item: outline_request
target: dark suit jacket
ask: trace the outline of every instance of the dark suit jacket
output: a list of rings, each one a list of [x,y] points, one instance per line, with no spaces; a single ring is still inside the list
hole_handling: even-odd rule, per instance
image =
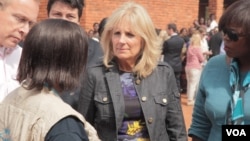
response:
[[[223,37],[221,32],[217,32],[216,34],[212,35],[208,43],[209,44],[209,48],[212,52],[213,53],[211,57],[219,54],[220,52],[220,48],[223,38],[221,37]]]
[[[164,56],[164,62],[166,62],[173,68],[174,72],[180,72],[182,71],[182,67],[181,52],[185,42],[180,36],[176,35],[172,36],[171,37],[171,38],[165,41],[163,45],[163,53],[162,53]]]
[[[89,39],[89,43],[88,54],[87,62],[87,66],[91,66],[97,63],[98,62],[102,61],[103,53],[103,51],[100,45],[100,43],[92,39]]]

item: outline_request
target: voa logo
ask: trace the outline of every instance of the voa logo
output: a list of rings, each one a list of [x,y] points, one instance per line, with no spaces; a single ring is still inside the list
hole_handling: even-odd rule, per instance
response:
[[[227,135],[230,136],[246,136],[246,133],[244,129],[226,129]]]

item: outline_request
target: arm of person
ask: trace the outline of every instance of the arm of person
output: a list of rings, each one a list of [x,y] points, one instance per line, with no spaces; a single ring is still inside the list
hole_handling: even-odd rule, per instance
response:
[[[170,141],[187,141],[187,135],[186,130],[183,113],[181,105],[180,96],[180,94],[176,83],[172,83],[175,82],[177,82],[176,81],[173,70],[171,68],[171,72],[168,75],[168,81],[169,79],[167,86],[168,84],[169,92],[170,92],[168,102],[169,100],[167,115],[165,120],[166,124],[166,129],[169,136]]]
[[[205,74],[210,72],[206,72],[206,68],[210,67],[207,65],[204,69],[201,76],[199,87],[198,89],[195,103],[192,116],[192,122],[190,127],[188,131],[188,135],[191,137],[195,137],[195,139],[207,140],[207,139],[209,136],[211,127],[211,123],[206,114],[205,110],[205,106],[206,96],[205,89],[203,83],[205,80],[204,76],[206,76],[207,75]]]
[[[45,138],[45,141],[89,141],[88,137],[85,131],[83,123],[75,117],[71,116],[67,116],[69,117],[64,118],[55,124],[50,130],[47,134]]]
[[[204,62],[205,60],[205,58],[202,52],[202,49],[200,48],[199,47],[197,51],[196,49],[197,57],[198,58],[200,63]]]
[[[203,54],[208,56],[211,55],[212,55],[212,51],[210,50],[203,52]]]

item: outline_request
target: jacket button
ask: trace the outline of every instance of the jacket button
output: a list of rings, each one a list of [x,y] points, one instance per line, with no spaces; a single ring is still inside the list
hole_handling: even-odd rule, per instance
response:
[[[147,97],[143,96],[142,99],[142,100],[144,103],[147,99]]]
[[[180,93],[179,93],[175,96],[180,96]]]
[[[137,79],[136,82],[137,85],[139,85],[141,81],[140,79]]]
[[[106,97],[104,97],[103,100],[103,102],[107,102],[108,98]]]
[[[153,118],[152,117],[148,119],[148,123],[150,124],[153,123]]]
[[[162,99],[163,103],[167,103],[167,99],[165,98]]]

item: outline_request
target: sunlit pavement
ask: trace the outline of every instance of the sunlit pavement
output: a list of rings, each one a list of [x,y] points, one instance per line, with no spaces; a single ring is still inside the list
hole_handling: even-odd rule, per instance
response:
[[[185,122],[187,130],[189,129],[191,122],[192,114],[193,110],[193,106],[187,106],[186,102],[187,104],[187,98],[186,94],[181,94],[181,101],[183,113],[185,120]],[[188,138],[188,141],[191,141],[191,138]]]

